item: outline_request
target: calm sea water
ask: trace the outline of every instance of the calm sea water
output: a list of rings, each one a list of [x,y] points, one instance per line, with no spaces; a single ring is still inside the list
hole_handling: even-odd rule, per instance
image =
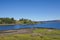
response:
[[[51,22],[53,23],[48,22],[50,23],[44,23],[40,24],[28,25],[11,25],[7,26],[9,25],[1,26],[0,25],[0,30],[11,30],[16,29],[27,28],[51,28],[60,29],[60,22]]]

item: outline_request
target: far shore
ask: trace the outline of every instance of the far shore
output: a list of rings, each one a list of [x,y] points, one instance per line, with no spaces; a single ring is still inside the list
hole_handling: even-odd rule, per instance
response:
[[[0,26],[3,25],[1,26],[6,25],[31,25],[29,24],[0,24]]]
[[[15,24],[0,24],[1,25],[17,25]]]

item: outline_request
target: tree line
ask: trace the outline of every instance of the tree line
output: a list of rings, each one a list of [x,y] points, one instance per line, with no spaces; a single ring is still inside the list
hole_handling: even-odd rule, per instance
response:
[[[0,24],[14,24],[15,23],[15,19],[13,18],[0,18]]]
[[[35,22],[31,20],[22,18],[18,20],[16,20],[13,18],[0,18],[0,24],[35,24],[39,22]]]

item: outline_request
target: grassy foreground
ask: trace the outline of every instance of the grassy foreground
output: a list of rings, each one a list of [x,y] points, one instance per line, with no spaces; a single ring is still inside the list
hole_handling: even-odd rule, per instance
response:
[[[36,29],[34,30],[33,31],[33,32],[29,34],[13,34],[4,36],[0,36],[0,40],[60,40],[60,30],[52,29]]]

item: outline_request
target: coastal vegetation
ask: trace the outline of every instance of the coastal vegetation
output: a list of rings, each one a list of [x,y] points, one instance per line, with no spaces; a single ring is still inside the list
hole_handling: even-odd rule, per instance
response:
[[[24,34],[25,33],[21,34],[13,34],[0,36],[0,40],[60,40],[60,30],[52,29],[36,29],[32,30],[34,32],[27,34],[28,33]]]
[[[15,24],[15,19],[13,18],[0,18],[0,24]]]
[[[34,24],[38,23],[38,22],[27,19],[21,18],[23,19],[16,20],[13,18],[0,18],[0,24]]]
[[[18,24],[35,24],[39,22],[34,22],[34,21],[27,19],[22,19],[24,18],[20,19],[19,20],[20,23]]]

